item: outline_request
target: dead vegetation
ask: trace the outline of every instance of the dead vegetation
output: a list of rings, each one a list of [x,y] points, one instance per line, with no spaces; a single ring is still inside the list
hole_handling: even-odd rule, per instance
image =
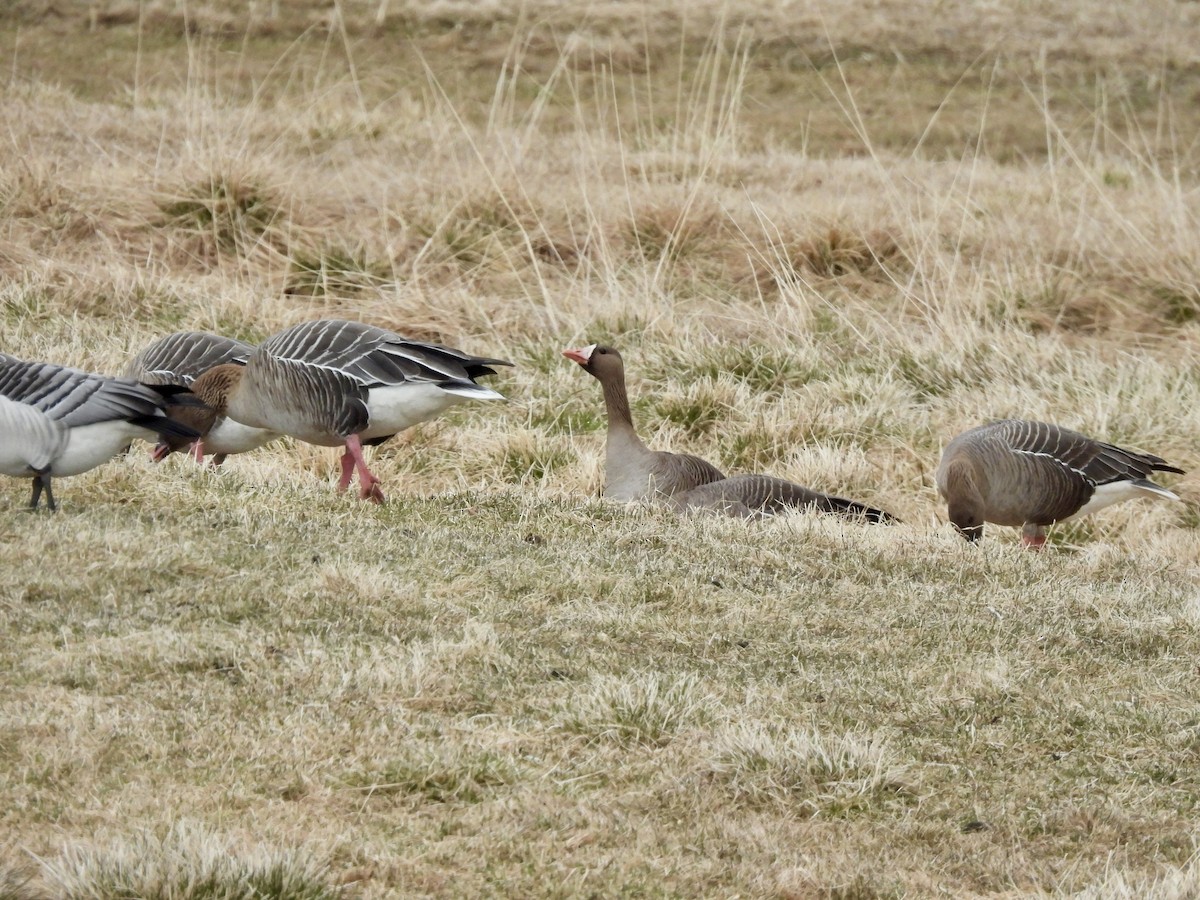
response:
[[[181,458],[155,468],[141,451],[62,484],[59,516],[26,516],[15,482],[0,493],[0,783],[0,897],[532,895],[961,896],[979,895],[1184,896],[1194,881],[1197,488],[1191,475],[1173,482],[1186,505],[1125,504],[1058,532],[1047,554],[1018,554],[1012,534],[968,549],[944,523],[930,477],[946,438],[989,417],[1043,417],[1196,469],[1200,422],[1197,167],[1197,4],[1031,3],[1019,10],[887,2],[868,11],[830,4],[524,3],[98,2],[79,7],[23,0],[0,11],[7,86],[0,99],[0,351],[115,373],[146,341],[183,327],[254,340],[301,319],[342,315],[517,362],[495,381],[508,405],[458,409],[379,448],[374,463],[393,501],[379,510],[332,496],[330,451],[288,442],[204,472]],[[896,512],[905,524],[871,529],[797,516],[755,528],[600,502],[603,419],[598,389],[558,352],[594,340],[623,349],[638,426],[655,447],[700,453],[730,471],[764,470]]]

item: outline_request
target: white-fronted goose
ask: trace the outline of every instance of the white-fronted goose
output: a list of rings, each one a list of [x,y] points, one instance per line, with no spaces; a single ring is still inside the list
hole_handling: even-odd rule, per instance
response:
[[[206,332],[184,331],[170,334],[146,347],[127,366],[126,375],[144,384],[175,386],[190,389],[196,378],[215,366],[227,364],[245,365],[254,347],[242,341]],[[212,454],[213,465],[220,466],[228,455],[253,450],[279,437],[277,433],[239,423],[206,407],[176,406],[167,411],[171,417],[197,430],[202,439],[192,443],[192,454],[197,461],[202,461],[206,453]],[[157,461],[189,445],[180,438],[164,437],[155,448],[153,458]]]
[[[0,353],[0,396],[33,407],[67,429],[67,442],[53,458],[49,471],[52,476],[69,476],[87,471],[110,459],[136,438],[154,441],[161,435],[171,435],[193,440],[198,436],[194,430],[167,417],[162,409],[172,401],[171,391],[142,385],[130,379],[108,377],[48,363],[23,361]]]
[[[1021,420],[1003,420],[973,428],[955,437],[945,450],[935,477],[940,494],[947,500],[950,521],[968,541],[978,541],[982,535],[984,522],[1022,528],[1022,544],[1038,549],[1045,543],[1045,526],[1089,514],[1117,502],[1145,495],[1180,500],[1174,493],[1148,480],[1153,470],[1183,474],[1182,470],[1153,455],[1127,450],[1052,424]]]
[[[851,500],[824,494],[783,479],[765,475],[737,475],[696,487],[672,498],[672,505],[680,511],[703,510],[720,513],[734,517],[757,519],[795,509],[803,510],[807,509],[875,523],[889,523],[899,521],[889,513]]]
[[[695,455],[650,450],[637,435],[632,418],[622,357],[615,349],[594,344],[587,347],[562,351],[565,357],[574,361],[601,383],[607,414],[604,496],[620,501],[631,501],[659,497],[669,497],[726,477],[719,469]]]
[[[0,395],[0,474],[33,479],[33,489],[30,509],[36,509],[44,488],[48,508],[53,511],[56,507],[51,487],[52,467],[68,444],[69,430],[62,422],[50,419],[43,411]]]
[[[705,510],[737,517],[759,518],[791,509],[811,509],[878,522],[896,521],[890,514],[852,501],[825,495],[789,481],[765,475],[740,475],[726,478],[715,466],[696,456],[648,449],[635,432],[629,404],[623,361],[618,350],[594,344],[585,348],[563,350],[563,355],[577,363],[602,384],[608,419],[605,468],[606,479],[604,495],[622,501],[656,498],[668,500],[676,511]]]
[[[473,356],[452,348],[410,340],[380,328],[346,320],[321,320],[293,326],[271,337],[251,353],[245,366],[229,364],[213,367],[193,383],[192,391],[217,412],[244,424],[292,436],[322,446],[344,446],[338,491],[346,490],[357,468],[361,498],[383,502],[378,479],[369,471],[362,453],[362,444],[376,444],[467,399],[504,399],[499,393],[475,382],[475,378],[496,373],[492,366],[512,364],[503,360]]]

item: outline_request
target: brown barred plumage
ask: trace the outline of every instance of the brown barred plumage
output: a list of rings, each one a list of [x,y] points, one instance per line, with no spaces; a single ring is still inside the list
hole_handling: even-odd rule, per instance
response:
[[[1025,420],[1002,420],[973,428],[955,437],[945,449],[936,477],[939,491],[947,501],[950,519],[967,540],[979,540],[984,522],[1022,527],[1026,544],[1039,545],[1044,541],[1045,527],[1141,494],[1176,499],[1176,495],[1149,480],[1152,471],[1184,473],[1158,456],[1125,449],[1052,424]]]

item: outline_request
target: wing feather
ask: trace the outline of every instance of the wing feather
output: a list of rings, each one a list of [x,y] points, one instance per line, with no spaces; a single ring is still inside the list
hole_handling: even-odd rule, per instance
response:
[[[1160,457],[1126,449],[1090,438],[1078,432],[1046,423],[1017,420],[1008,420],[994,424],[997,431],[1013,451],[1044,457],[1068,469],[1092,487],[1122,481],[1146,478],[1155,470],[1182,473],[1179,469],[1169,465]]]
[[[503,360],[473,356],[447,347],[408,340],[392,332],[362,323],[343,320],[318,320],[294,326],[273,336],[261,345],[260,352],[284,364],[340,373],[367,387],[393,386],[409,382],[470,382],[479,375],[492,374],[491,365],[512,365]]]
[[[144,384],[190,386],[198,376],[214,366],[230,363],[244,365],[253,349],[251,345],[239,340],[205,332],[185,331],[170,334],[143,349],[127,366],[125,375]]]
[[[159,393],[130,379],[107,377],[47,363],[21,361],[9,356],[0,360],[0,395],[32,406],[71,428],[101,422],[158,414],[164,401]]]

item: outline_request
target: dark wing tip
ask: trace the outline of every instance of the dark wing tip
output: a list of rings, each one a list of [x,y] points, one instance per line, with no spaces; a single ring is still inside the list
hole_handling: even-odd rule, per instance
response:
[[[861,518],[874,524],[899,524],[903,521],[896,516],[880,509],[867,506],[862,504],[853,503],[845,509],[845,513],[852,518]]]
[[[163,415],[143,415],[128,419],[132,424],[146,428],[157,433],[164,438],[176,438],[183,439],[189,442],[197,440],[202,436],[200,432],[189,426]]]
[[[825,495],[825,502],[820,504],[830,512],[839,514],[847,518],[864,520],[876,524],[894,524],[901,523],[901,519],[887,512],[856,501]]]
[[[1187,474],[1185,470],[1162,462],[1157,464],[1152,465],[1152,470],[1165,472],[1183,475]]]

